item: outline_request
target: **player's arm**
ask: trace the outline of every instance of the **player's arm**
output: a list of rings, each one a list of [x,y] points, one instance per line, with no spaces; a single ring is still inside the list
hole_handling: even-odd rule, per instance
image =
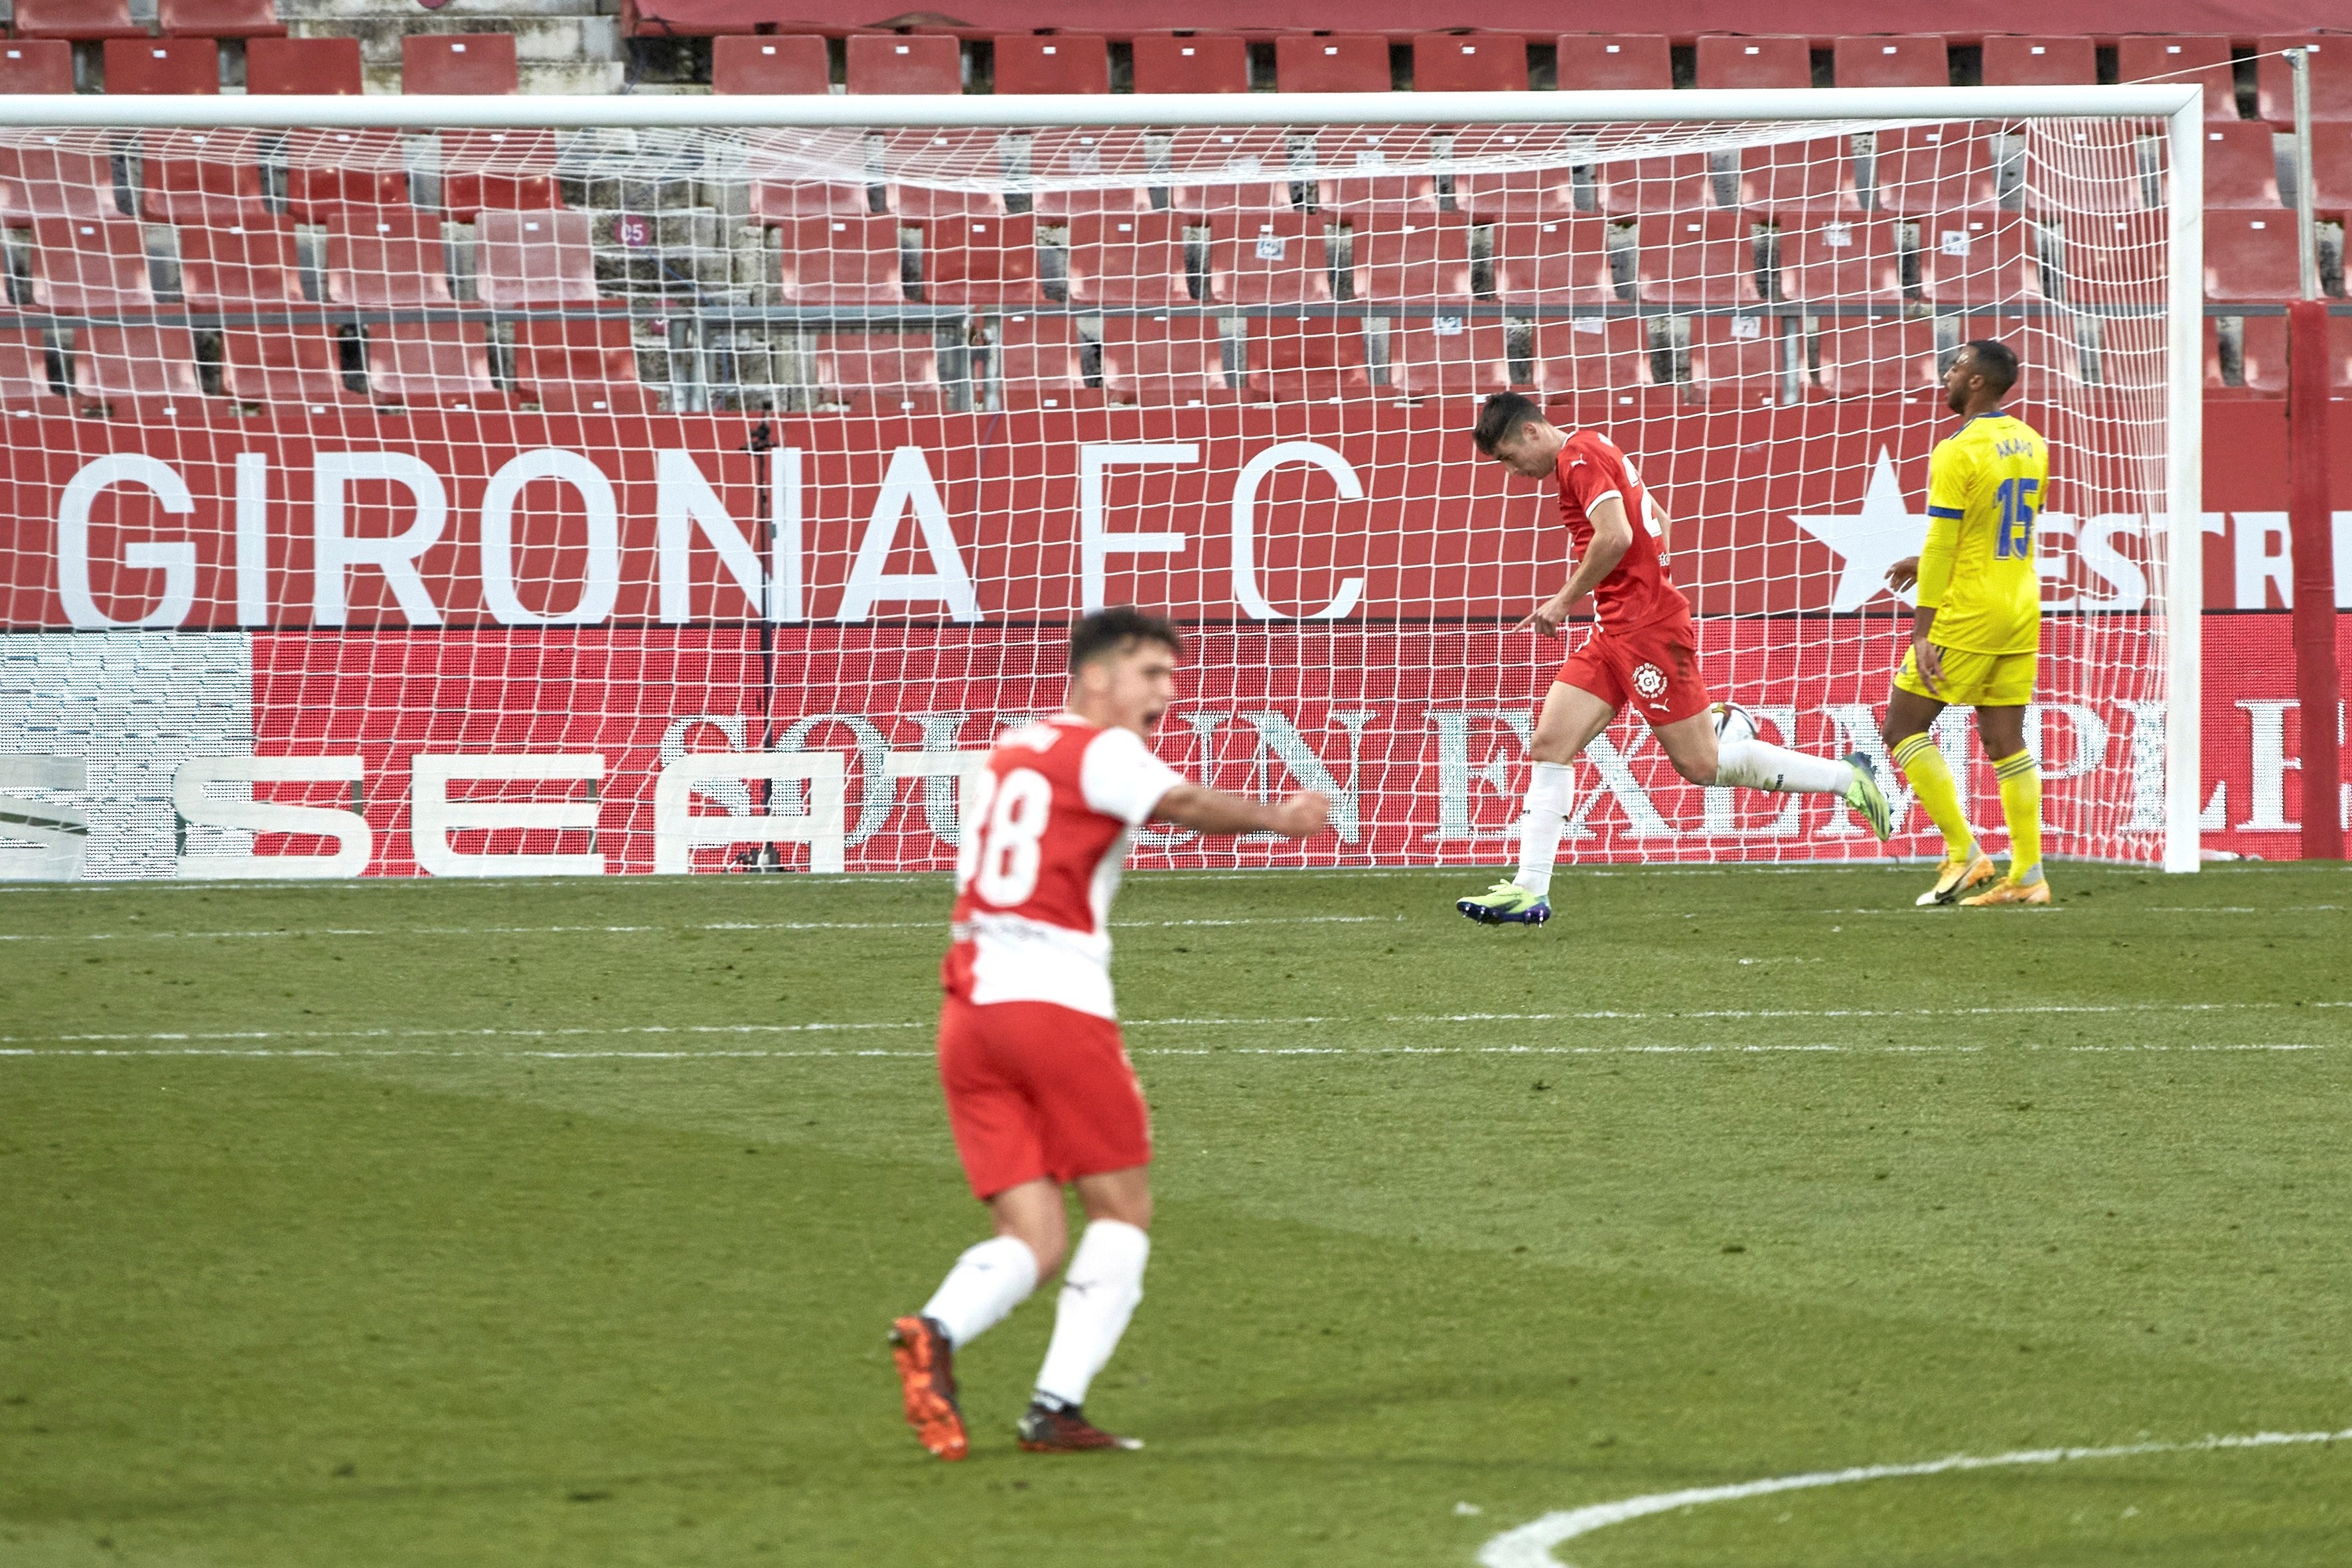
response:
[[[1593,529],[1591,544],[1562,589],[1513,629],[1519,630],[1533,626],[1545,635],[1559,635],[1571,606],[1614,570],[1633,543],[1632,528],[1620,496],[1612,493],[1595,501],[1587,511]]]
[[[1290,838],[1306,839],[1322,831],[1328,817],[1328,798],[1316,791],[1297,791],[1276,804],[1190,783],[1170,789],[1152,809],[1150,815],[1203,833],[1226,835],[1266,831]]]
[[[1916,605],[1912,639],[1916,668],[1929,691],[1940,695],[1943,670],[1931,636],[1935,622],[1950,583],[1966,506],[1969,463],[1948,442],[1938,446],[1931,456],[1927,536],[1916,565]]]

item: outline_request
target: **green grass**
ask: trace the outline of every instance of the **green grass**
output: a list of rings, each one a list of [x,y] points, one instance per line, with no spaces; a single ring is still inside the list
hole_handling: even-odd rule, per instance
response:
[[[982,1229],[954,1165],[927,1051],[946,890],[938,878],[13,891],[1,895],[0,1276],[0,1564],[243,1568],[527,1564],[1466,1564],[1496,1533],[1552,1511],[1676,1488],[1969,1452],[2352,1427],[2352,1173],[2342,1138],[2352,1073],[2352,877],[2338,868],[2257,867],[2180,879],[2061,867],[2056,912],[1913,912],[1918,871],[1569,873],[1548,929],[1483,931],[1450,912],[1465,874],[1137,876],[1120,901],[1120,1000],[1157,1121],[1160,1207],[1147,1299],[1089,1408],[1150,1448],[1115,1458],[1023,1457],[1009,1434],[1051,1325],[1048,1292],[961,1357],[974,1457],[952,1468],[923,1456],[900,1424],[881,1333]],[[2352,1446],[2116,1458],[1791,1493],[1630,1522],[1560,1549],[1581,1565],[2338,1564],[2352,1559]]]

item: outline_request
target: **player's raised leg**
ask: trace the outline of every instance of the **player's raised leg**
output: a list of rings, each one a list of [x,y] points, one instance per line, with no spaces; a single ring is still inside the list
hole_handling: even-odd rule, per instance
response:
[[[1882,842],[1891,833],[1891,811],[1868,758],[1857,750],[1840,759],[1821,758],[1762,741],[1746,712],[1729,704],[1716,706],[1656,728],[1657,738],[1680,776],[1690,782],[1710,786],[1737,786],[1780,793],[1833,794],[1863,818]]]
[[[2011,839],[2010,873],[1985,892],[1961,901],[1968,907],[2050,904],[2053,898],[2042,864],[2041,776],[2037,760],[2024,742],[2023,706],[1981,706],[1978,710],[1979,736],[1999,781],[2005,821]]]
[[[1921,907],[1950,904],[1999,874],[1991,860],[1982,852],[1967,821],[1958,785],[1929,729],[1946,704],[1906,686],[1906,677],[1917,681],[1907,664],[1890,694],[1887,716],[1883,731],[1890,756],[1945,840],[1945,852],[1933,884],[1915,901]]]
[[[1079,1177],[1075,1184],[1089,1219],[1063,1278],[1053,1333],[1030,1406],[1018,1423],[1019,1446],[1031,1452],[1067,1452],[1141,1448],[1140,1441],[1103,1432],[1086,1418],[1082,1406],[1089,1385],[1114,1353],[1143,1294],[1142,1278],[1150,1252],[1150,1193],[1144,1166]]]
[[[1530,744],[1531,775],[1519,824],[1519,856],[1516,877],[1456,901],[1460,913],[1483,924],[1540,924],[1549,918],[1549,891],[1564,824],[1573,807],[1573,759],[1614,717],[1618,706],[1599,694],[1557,680],[1548,690]]]

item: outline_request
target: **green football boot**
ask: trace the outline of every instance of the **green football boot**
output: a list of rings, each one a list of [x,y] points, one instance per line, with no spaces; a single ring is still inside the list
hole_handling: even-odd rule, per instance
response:
[[[1466,917],[1486,925],[1513,924],[1538,925],[1550,919],[1551,911],[1547,895],[1530,893],[1509,881],[1500,881],[1485,893],[1457,899],[1455,908]]]
[[[1892,835],[1891,807],[1876,779],[1874,766],[1865,754],[1858,749],[1847,754],[1843,759],[1853,768],[1855,778],[1843,797],[1845,805],[1862,816],[1878,840],[1883,842]]]

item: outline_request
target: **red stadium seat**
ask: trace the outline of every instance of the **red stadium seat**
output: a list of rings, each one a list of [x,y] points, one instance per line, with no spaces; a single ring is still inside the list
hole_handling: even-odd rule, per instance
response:
[[[782,224],[782,301],[799,306],[898,305],[905,302],[898,223],[888,216],[868,214],[788,219]]]
[[[713,38],[711,89],[714,95],[811,95],[830,93],[831,77],[826,39],[813,34],[768,37],[724,36]]]
[[[1017,34],[998,36],[993,41],[994,90],[999,95],[1070,94],[1107,94],[1109,90],[1107,41],[1100,36],[1079,34]]]
[[[2342,217],[2352,214],[2352,124],[2314,124],[2313,132],[2314,195],[2316,210]],[[2209,193],[2214,189],[2214,182],[2209,174],[2207,188]]]
[[[499,308],[595,301],[599,298],[594,266],[592,215],[586,212],[549,210],[484,210],[477,215],[477,290],[481,302]]]
[[[2300,298],[2299,246],[2293,214],[2232,211],[2207,212],[2204,222],[2205,296],[2210,301],[2284,301]]]
[[[2257,118],[2288,129],[2294,124],[2293,69],[2282,51],[2298,47],[2308,50],[2311,114],[2314,121],[2352,121],[2352,37],[2337,32],[2327,36],[2263,37],[2257,41]]]
[[[2152,209],[2154,162],[2144,156],[2149,150],[2142,129],[2126,124],[2075,120],[2038,122],[2028,129],[2023,172],[2027,206],[2037,213],[2069,216],[2084,214],[2137,214]]]
[[[1844,37],[1833,43],[1833,81],[1838,88],[1939,88],[1950,85],[1948,48],[1942,35]]]
[[[380,130],[339,129],[335,130],[298,130],[289,134],[286,142],[288,209],[300,223],[327,224],[345,210],[368,211],[385,206],[406,207],[409,192],[402,140],[396,132]]]
[[[862,218],[872,214],[869,190],[864,185],[813,184],[796,181],[768,180],[753,182],[750,193],[750,208],[756,222],[773,227],[810,219],[835,216]]]
[[[1042,220],[1057,221],[1085,214],[1129,213],[1151,206],[1150,184],[1165,184],[1166,177],[1153,170],[1151,140],[1134,131],[1068,127],[1031,139],[1030,167],[1032,209]],[[1153,175],[1149,183],[1096,183],[1118,174],[1131,177],[1150,171]]]
[[[256,139],[251,131],[219,130],[147,131],[142,137],[142,212],[150,222],[185,225],[263,225],[275,221],[264,199]]]
[[[1389,386],[1398,396],[1416,399],[1452,396],[1478,396],[1508,389],[1513,385],[1505,324],[1499,320],[1443,315],[1392,319],[1389,333]]]
[[[562,204],[556,177],[558,145],[555,133],[546,129],[450,131],[441,135],[442,206],[450,216],[464,222],[486,207],[507,210],[558,207]]]
[[[1318,180],[1318,206],[1333,217],[1350,217],[1377,212],[1437,214],[1438,201],[1433,176],[1424,172],[1388,172],[1390,163],[1417,161],[1426,157],[1418,131],[1401,130],[1349,132],[1325,131],[1318,140],[1317,159],[1323,167],[1360,171]]]
[[[2218,319],[2209,317],[2205,320],[2205,385],[2207,393],[2284,396],[2288,389],[2288,334],[2284,316],[2249,316],[2242,319],[2241,382],[2232,387],[2223,375],[2219,352]]]
[[[1454,205],[1477,222],[1489,223],[1509,219],[1567,216],[1576,210],[1575,184],[1570,167],[1554,167],[1492,172],[1467,172],[1454,175]]]
[[[296,327],[262,329],[231,327],[223,329],[223,382],[228,396],[236,401],[259,403],[333,404],[357,398],[343,384],[338,340],[326,330]]]
[[[246,77],[247,95],[319,94],[357,96],[365,90],[362,57],[358,38],[349,36],[331,37],[256,37],[247,44]]]
[[[1085,385],[1076,325],[1068,316],[1015,313],[1001,316],[996,322],[995,369],[1002,406],[1010,409],[1066,408],[1102,402],[1101,394]]]
[[[219,89],[218,44],[208,38],[145,39],[109,38],[103,42],[103,79],[109,95],[218,94]]]
[[[637,383],[549,382],[534,390],[532,396],[543,413],[571,414],[643,414],[657,412],[652,390]]]
[[[904,413],[937,411],[940,401],[937,350],[928,331],[904,335],[891,334],[821,336],[816,340],[817,379],[822,389],[863,412]]]
[[[1854,214],[1862,209],[1853,150],[1849,139],[1839,137],[1748,148],[1740,152],[1738,177],[1739,204],[1753,213],[1778,214],[1811,214],[1830,212]]]
[[[1414,86],[1416,91],[1526,91],[1528,87],[1528,54],[1525,40],[1514,34],[1423,34],[1413,38]]]
[[[1569,320],[1549,319],[1538,323],[1535,338],[1538,383],[1549,392],[1568,394],[1591,394],[1633,391],[1656,385],[1649,321],[1642,319],[1587,317]]]
[[[2056,85],[2095,84],[2097,80],[2095,39],[2086,36],[2021,36],[1988,34],[1981,42],[1981,78],[1985,85]]]
[[[1566,217],[1555,219],[1506,223],[1496,227],[1493,251],[1498,296],[1505,303],[1549,307],[1602,307],[1620,302],[1607,250],[1608,225],[1597,217]]]
[[[115,195],[110,155],[91,149],[94,138],[57,133],[19,133],[20,140],[0,143],[0,214],[8,226],[24,227],[43,217],[113,218],[121,215]]]
[[[1068,298],[1075,305],[1149,308],[1189,305],[1182,218],[1172,211],[1147,211],[1074,216],[1068,226]]]
[[[17,38],[0,46],[0,95],[73,93],[74,89],[72,50],[71,43],[61,39]]]
[[[287,28],[278,16],[275,0],[158,0],[158,28],[165,37],[252,38],[286,37]]]
[[[1895,225],[1884,219],[1838,216],[1810,219],[1782,226],[1780,237],[1780,294],[1784,299],[1826,303],[1900,304],[1905,298],[1901,254]]]
[[[2159,217],[2149,215],[2084,214],[2071,217],[2057,230],[2056,266],[2061,298],[2070,304],[2163,306],[2167,301],[2165,238]]]
[[[2204,151],[2204,205],[2210,209],[2239,208],[2277,211],[2282,204],[2272,127],[2265,122],[2208,123]],[[2320,152],[2315,127],[2315,168],[2322,174],[2315,190],[2325,193],[2329,165]]]
[[[33,303],[59,313],[103,312],[149,307],[154,303],[142,226],[134,220],[121,217],[60,218],[45,216],[33,224],[38,257],[32,287]]]
[[[378,399],[405,403],[430,402],[474,407],[502,401],[490,374],[487,328],[472,322],[372,324],[367,329],[366,354],[370,392]]]
[[[1276,85],[1280,92],[1369,92],[1391,90],[1393,80],[1388,39],[1377,35],[1281,34],[1276,37]]]
[[[2159,36],[2124,36],[2117,39],[2118,79],[2127,84],[2158,78],[2202,84],[2205,95],[2205,118],[2210,121],[2236,121],[2239,118],[2230,38],[2221,37]]]
[[[13,33],[18,38],[52,38],[83,41],[113,38],[138,38],[146,37],[147,29],[132,20],[128,0],[15,0]]]
[[[1998,195],[1997,150],[1990,139],[1941,126],[1880,132],[1875,162],[1873,205],[1875,211],[1899,216],[1923,216],[1995,204]]]
[[[633,387],[638,382],[637,361],[629,320],[619,317],[556,319],[523,319],[514,323],[515,383],[545,405],[549,392],[562,389]]]
[[[162,327],[84,328],[77,331],[73,367],[74,388],[77,395],[100,402],[138,398],[202,398],[192,333],[185,326]]]
[[[57,401],[48,378],[47,349],[41,331],[0,324],[0,406],[13,409],[55,407]]]
[[[362,306],[446,305],[452,303],[439,218],[410,207],[340,209],[329,224],[327,285],[331,303]]]
[[[1696,52],[1696,86],[1702,89],[1807,89],[1812,86],[1810,40],[1805,37],[1709,35],[1697,37]]]
[[[1933,392],[1940,384],[1935,327],[1931,320],[1881,318],[1832,318],[1822,319],[1817,342],[1819,357],[1817,382],[1823,392],[1835,397],[1879,396]]]
[[[852,33],[845,41],[845,82],[848,94],[956,94],[963,90],[961,41],[952,36]]]
[[[1331,298],[1324,222],[1318,214],[1268,213],[1244,215],[1219,214],[1211,217],[1210,274],[1211,299],[1219,304],[1258,305],[1326,302]]]
[[[1673,88],[1670,40],[1664,36],[1633,35],[1565,34],[1559,37],[1556,47],[1556,81],[1561,90],[1662,90]]]
[[[514,35],[502,33],[476,33],[460,35],[407,35],[402,38],[402,92],[412,95],[507,95],[516,92],[519,81]]]
[[[1636,293],[1643,302],[1696,305],[1740,305],[1764,302],[1758,280],[1757,244],[1751,222],[1744,213],[1696,213],[1639,219],[1636,233],[1637,256]]]
[[[2084,321],[2058,319],[2042,325],[2021,322],[2016,317],[1976,317],[1961,322],[1960,342],[1989,339],[2005,341],[2018,350],[2022,365],[2024,396],[2036,399],[2047,396],[2037,378],[2050,378],[2079,383],[2084,380],[2077,333],[2084,329]],[[2105,320],[2110,351],[2126,350],[2150,363],[2158,362],[2134,340],[2152,337],[2160,343],[2165,334],[2162,322],[2126,318]],[[2103,379],[2113,383],[2114,375]]]
[[[1355,298],[1365,300],[1430,304],[1468,303],[1471,298],[1471,253],[1469,227],[1458,214],[1384,214],[1359,220],[1353,236]]]
[[[1997,210],[1982,210],[1919,221],[1921,293],[1926,301],[1938,305],[1980,305],[2042,299],[2038,236],[2034,226],[2019,214]]]
[[[290,219],[267,214],[256,221],[225,226],[188,225],[180,233],[182,292],[189,308],[199,310],[300,305],[303,301],[294,227]]]
[[[1204,221],[1220,216],[1253,216],[1271,212],[1294,213],[1289,177],[1289,149],[1281,134],[1262,130],[1235,128],[1181,131],[1171,138],[1171,202],[1176,211]]]
[[[1791,345],[1780,319],[1759,315],[1696,317],[1691,319],[1690,370],[1693,393],[1697,400],[1718,405],[1745,406],[1769,405],[1783,402],[1792,382],[1789,359]]]
[[[1139,94],[1189,93],[1245,93],[1251,89],[1246,40],[1239,35],[1196,34],[1192,35],[1138,34],[1131,41],[1134,91]]]
[[[151,396],[110,395],[106,398],[109,417],[114,421],[151,430],[175,426],[228,424],[240,423],[233,407],[198,394],[169,393]]]
[[[1713,176],[1706,154],[1688,154],[1671,157],[1617,161],[1599,165],[1600,211],[1618,217],[1715,210]]]
[[[933,128],[887,131],[880,139],[882,163],[888,183],[891,208],[911,224],[949,216],[1002,216],[1006,210],[1002,191],[961,189],[953,183],[975,169],[993,171],[1002,167],[1001,133],[992,129]]]
[[[1362,321],[1356,318],[1301,317],[1261,317],[1251,319],[1248,355],[1248,391],[1253,401],[1286,403],[1329,402],[1367,396],[1370,389]]]
[[[1106,392],[1118,402],[1151,406],[1189,406],[1233,401],[1234,392],[1226,373],[1223,336],[1215,318],[1191,316],[1106,316],[1103,319],[1103,379]]]
[[[924,226],[921,277],[926,302],[964,305],[1039,305],[1045,302],[1040,287],[1034,218],[1029,214],[937,218]]]

